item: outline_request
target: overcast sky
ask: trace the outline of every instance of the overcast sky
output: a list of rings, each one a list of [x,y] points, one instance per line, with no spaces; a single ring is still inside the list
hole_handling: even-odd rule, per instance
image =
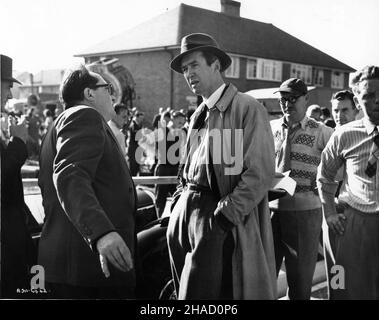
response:
[[[0,0],[0,53],[13,57],[15,71],[37,72],[43,69],[65,68],[81,60],[72,56],[90,46],[115,35],[168,10],[175,8],[182,3],[220,12],[220,0],[80,0]],[[241,0],[241,16],[246,18],[274,24],[274,25],[356,69],[368,64],[379,64],[379,0]]]

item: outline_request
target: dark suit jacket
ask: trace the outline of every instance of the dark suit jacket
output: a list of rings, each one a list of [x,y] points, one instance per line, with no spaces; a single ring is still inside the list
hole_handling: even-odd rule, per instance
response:
[[[27,208],[24,200],[23,187],[21,177],[21,168],[27,157],[27,149],[25,143],[20,139],[16,137],[12,137],[7,146],[2,140],[0,145],[1,151],[1,276],[2,282],[1,287],[2,297],[7,298],[22,298],[21,294],[17,295],[16,289],[26,289],[30,288],[29,272],[32,265],[35,264],[35,254],[31,237],[26,224],[26,212]]]
[[[46,281],[81,286],[135,286],[135,271],[121,272],[110,266],[111,277],[106,279],[101,270],[98,254],[96,252],[96,240],[107,233],[117,231],[125,241],[133,256],[135,249],[135,225],[136,193],[129,170],[113,133],[103,118],[95,109],[85,106],[76,106],[68,109],[59,116],[44,138],[41,148],[39,182],[42,193],[44,210],[46,215],[39,246],[39,264],[45,267]]]

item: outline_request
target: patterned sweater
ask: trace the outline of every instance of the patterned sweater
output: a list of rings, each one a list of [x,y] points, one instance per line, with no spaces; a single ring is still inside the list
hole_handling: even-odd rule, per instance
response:
[[[294,196],[286,196],[271,203],[270,207],[281,211],[304,210],[316,209],[321,207],[321,202],[317,193],[316,184],[317,169],[320,162],[322,152],[333,132],[332,128],[328,127],[323,124],[305,116],[301,122],[301,128],[295,133],[291,139],[290,166],[291,168],[290,176],[295,180],[297,184]],[[285,138],[283,123],[283,118],[270,121],[274,138],[275,146],[275,155],[277,157],[282,144]]]

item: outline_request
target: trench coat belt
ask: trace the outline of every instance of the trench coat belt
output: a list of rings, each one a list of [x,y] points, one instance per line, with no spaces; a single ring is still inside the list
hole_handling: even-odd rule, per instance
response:
[[[186,186],[187,189],[190,190],[197,192],[213,193],[213,191],[208,187],[197,184],[191,183],[187,183]]]

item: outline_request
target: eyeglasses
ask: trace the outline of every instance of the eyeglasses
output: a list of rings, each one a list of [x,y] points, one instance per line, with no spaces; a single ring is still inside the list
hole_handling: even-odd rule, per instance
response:
[[[113,95],[114,93],[114,89],[111,83],[106,83],[108,84],[104,84],[94,85],[90,88],[94,88],[93,89],[101,87],[105,87],[110,95]]]
[[[290,96],[286,98],[284,97],[280,97],[282,98],[278,99],[280,104],[283,105],[285,105],[287,101],[288,102],[292,104],[295,104],[296,102],[301,96]]]

